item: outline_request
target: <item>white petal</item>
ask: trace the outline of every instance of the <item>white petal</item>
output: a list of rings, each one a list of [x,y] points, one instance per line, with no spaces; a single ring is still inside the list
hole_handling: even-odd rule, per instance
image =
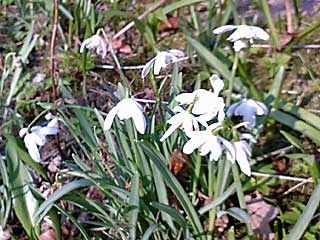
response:
[[[193,93],[184,93],[177,95],[175,98],[175,100],[181,104],[181,105],[184,104],[190,104],[194,101],[195,97],[195,94]]]
[[[233,115],[234,115],[234,113],[236,109],[239,105],[241,102],[236,102],[238,103],[235,103],[229,106],[228,111],[227,109],[226,115],[229,117]]]
[[[27,127],[20,129],[19,134],[19,135],[21,138],[28,132],[28,128]]]
[[[225,139],[221,138],[222,140],[222,142],[226,150],[226,155],[227,159],[233,163],[235,162],[236,154],[236,153],[233,143]]]
[[[219,94],[224,87],[224,83],[223,80],[220,79],[218,75],[214,74],[209,78],[211,79],[209,79],[214,92],[216,95],[220,95]]]
[[[270,38],[269,34],[264,30],[262,28],[254,26],[251,26],[252,31],[254,32],[255,38],[255,39],[259,39],[263,40],[268,41]]]
[[[238,52],[242,49],[247,47],[247,45],[244,41],[240,40],[235,40],[237,41],[234,41],[233,47],[236,53],[237,52]]]
[[[84,49],[91,41],[91,39],[89,38],[85,40],[84,40],[82,44],[81,45],[80,49],[80,53],[83,53]]]
[[[223,150],[219,140],[217,136],[213,137],[215,138],[212,138],[211,145],[211,150],[210,159],[212,162],[213,158],[215,161],[218,161],[222,154],[222,150]]]
[[[159,75],[161,68],[165,67],[166,65],[166,60],[168,53],[167,53],[163,51],[164,52],[159,52],[155,58],[154,67],[154,75]]]
[[[40,134],[45,136],[48,135],[56,135],[59,131],[59,129],[54,127],[42,127],[39,132]]]
[[[268,109],[264,103],[257,101],[254,102],[258,105],[257,108],[257,115],[264,115],[268,114]]]
[[[161,138],[160,141],[162,142],[170,136],[178,127],[177,125],[171,125],[169,128],[164,134]]]
[[[111,127],[114,119],[119,110],[119,107],[118,106],[114,106],[116,107],[112,108],[110,112],[108,113],[106,118],[104,122],[104,130],[109,130]]]
[[[51,121],[48,122],[47,127],[51,127],[58,128],[59,126],[58,122],[58,118],[54,117]]]
[[[142,111],[141,111],[137,108],[135,109],[134,110],[134,114],[132,116],[134,124],[139,133],[144,134],[146,129],[146,120]]]
[[[185,55],[183,51],[176,49],[172,49],[165,51],[177,57],[184,57]]]
[[[205,141],[205,139],[203,137],[203,131],[195,131],[191,132],[186,132],[186,135],[189,137],[193,137],[184,145],[183,150],[183,152],[187,154],[191,154],[194,150],[201,146]]]
[[[239,165],[242,172],[249,176],[251,175],[251,170],[249,162],[247,158],[247,156],[246,152],[242,147],[242,146],[241,142],[235,142],[234,145],[235,145],[236,153],[236,159]]]
[[[233,42],[243,39],[250,39],[254,37],[254,34],[252,30],[249,26],[245,25],[242,25],[238,26],[237,30],[232,33],[227,39],[228,41]]]
[[[27,134],[24,139],[24,142],[30,156],[34,161],[39,162],[41,160],[39,151],[37,145],[34,140],[31,134]]]
[[[150,70],[152,67],[155,61],[155,58],[152,59],[148,62],[147,62],[143,68],[141,73],[141,77],[144,78],[147,76],[150,71]]]
[[[186,111],[181,107],[179,106],[176,106],[171,110],[175,113],[178,113]]]
[[[225,25],[220,27],[219,27],[213,30],[213,33],[216,34],[221,34],[235,29],[239,27],[235,25]]]
[[[33,142],[34,142],[39,146],[43,146],[45,144],[46,140],[45,135],[40,134],[40,132],[33,132],[29,134],[28,133],[30,140],[31,138]]]
[[[247,139],[254,143],[256,143],[256,140],[251,134],[247,133],[242,133],[239,138],[241,140]]]

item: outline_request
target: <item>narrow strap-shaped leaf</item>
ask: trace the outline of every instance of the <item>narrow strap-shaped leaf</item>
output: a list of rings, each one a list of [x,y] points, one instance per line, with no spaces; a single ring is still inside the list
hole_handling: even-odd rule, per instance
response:
[[[318,184],[316,188],[313,192],[302,214],[291,231],[289,235],[286,236],[285,240],[297,240],[301,239],[311,220],[319,205],[320,201],[320,184]]]
[[[232,207],[224,211],[218,211],[217,216],[219,219],[222,215],[227,214],[235,218],[240,221],[245,223],[249,223],[249,216],[246,211],[245,211],[242,209],[236,207]]]
[[[160,157],[158,155],[152,148],[152,147],[147,145],[143,143],[141,143],[141,145],[145,152],[151,159],[162,174],[163,177],[179,201],[184,210],[188,216],[190,220],[194,230],[197,235],[198,239],[205,239],[204,235],[204,231],[201,224],[200,220],[192,204],[183,188],[179,182],[176,178],[169,170],[164,164]]]
[[[138,171],[135,171],[131,181],[131,192],[129,198],[129,206],[132,208],[129,213],[129,217],[130,231],[129,229],[130,235],[130,239],[134,240],[135,238],[136,240],[136,231],[137,223],[139,208],[139,175]]]

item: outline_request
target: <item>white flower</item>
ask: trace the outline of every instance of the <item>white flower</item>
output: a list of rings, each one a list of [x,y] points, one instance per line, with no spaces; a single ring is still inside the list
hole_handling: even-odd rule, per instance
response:
[[[232,104],[228,109],[226,114],[229,117],[233,115],[238,116],[242,116],[244,121],[246,121],[249,123],[245,126],[249,129],[251,129],[255,126],[256,122],[256,116],[254,115],[264,115],[268,114],[268,110],[264,103],[251,99],[245,99],[247,98],[240,100],[240,102]]]
[[[201,157],[202,156],[204,156],[210,153],[210,158],[209,156],[210,161],[214,160],[217,161],[221,156],[224,149],[223,144],[224,141],[226,141],[225,139],[218,135],[214,135],[212,134],[212,130],[213,130],[221,125],[221,123],[214,123],[207,128],[207,130],[202,131],[198,131],[186,132],[186,135],[191,139],[184,145],[183,150],[183,152],[187,154],[191,154],[195,149],[199,149]]]
[[[142,70],[141,76],[144,78],[147,76],[150,71],[151,67],[154,66],[154,75],[159,75],[161,68],[167,67],[166,66],[170,63],[172,63],[177,61],[179,57],[184,57],[184,53],[182,51],[175,49],[170,49],[170,50],[158,52],[156,56],[148,62],[147,62]]]
[[[3,230],[2,226],[0,224],[0,240],[9,240],[11,237],[9,231],[10,230]]]
[[[103,59],[106,56],[107,52],[107,47],[104,41],[99,35],[96,34],[87,39],[85,39],[81,45],[80,52],[81,54],[84,50],[84,48],[92,49],[96,49],[96,51],[97,55],[101,55]]]
[[[173,133],[177,128],[181,128],[182,129],[186,132],[195,130],[199,130],[199,126],[197,120],[197,118],[195,117],[190,113],[179,106],[176,106],[173,110],[174,112],[178,112],[179,113],[171,117],[168,121],[168,123],[172,125],[169,128],[165,133],[160,140],[161,142],[163,141]]]
[[[192,109],[192,113],[196,115],[203,115],[198,118],[198,119],[201,124],[205,125],[204,121],[206,122],[212,119],[216,116],[218,115],[218,121],[221,122],[224,120],[225,115],[224,110],[224,106],[225,106],[223,98],[216,95],[217,92],[214,93],[203,89],[198,89],[191,93],[182,93],[175,97],[175,100],[179,102],[181,104],[194,104]]]
[[[268,33],[260,27],[244,25],[225,25],[214,29],[213,33],[216,34],[221,34],[226,32],[236,30],[226,39],[229,41],[234,43],[234,47],[235,51],[239,51],[243,48],[246,47],[246,43],[242,40],[248,40],[252,44],[254,39],[258,39],[267,41],[270,37]]]
[[[30,129],[30,132],[28,132],[28,128],[23,128],[19,131],[19,135],[21,138],[24,137],[24,142],[29,154],[31,158],[37,162],[40,162],[41,159],[38,147],[42,146],[45,144],[47,135],[55,135],[57,134],[59,130],[58,128],[54,126],[54,122],[50,121],[47,126],[43,127],[39,126],[35,126]]]
[[[120,120],[126,120],[130,118],[132,118],[135,126],[138,131],[142,134],[144,134],[146,129],[146,121],[143,112],[144,112],[143,108],[138,102],[133,99],[135,98],[125,98],[118,103],[108,114],[104,122],[104,130],[108,130],[110,129],[114,119],[117,114]]]
[[[252,157],[251,156],[252,150],[250,146],[245,140],[245,139],[249,140],[253,142],[257,142],[256,141],[252,135],[248,134],[241,134],[239,138],[241,140],[237,141],[232,141],[232,146],[234,149],[234,155],[227,155],[227,159],[234,163],[235,161],[236,160],[242,172],[248,176],[252,175],[251,174],[251,170],[250,165],[248,158]],[[230,146],[229,149],[231,148]]]

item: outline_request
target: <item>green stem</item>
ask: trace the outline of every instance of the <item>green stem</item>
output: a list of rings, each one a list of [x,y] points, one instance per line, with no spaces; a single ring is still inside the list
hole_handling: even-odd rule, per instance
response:
[[[235,76],[238,65],[239,57],[239,52],[235,52],[235,56],[232,68],[231,77],[229,84],[228,92],[227,93],[226,106],[229,106],[231,102],[231,96],[233,91],[233,87],[235,79]]]
[[[196,156],[197,160],[196,158],[195,174],[193,179],[192,190],[192,203],[194,204],[196,200],[197,190],[197,186],[199,181],[201,166],[201,161],[202,159],[200,155],[198,155]]]
[[[246,210],[247,210],[244,195],[242,190],[242,186],[238,167],[235,163],[233,164],[231,164],[231,166],[233,174],[234,181],[236,185],[237,196],[238,198],[239,204],[241,209]],[[247,228],[248,236],[249,234],[249,239],[255,239],[254,235],[250,222],[246,224]]]
[[[82,90],[84,99],[86,100],[87,98],[87,85],[86,70],[86,64],[87,60],[86,57],[87,53],[85,49],[83,56],[83,86]]]
[[[212,175],[213,175],[214,168],[214,164],[211,160],[209,163],[209,167],[208,192],[210,197],[214,197],[212,198],[215,199],[219,197],[220,190],[223,176],[224,168],[224,158],[221,158],[219,162],[218,173],[216,180],[217,181],[213,181],[213,176],[211,176],[210,175],[210,171]],[[217,212],[217,208],[214,208],[210,211],[209,216],[209,230],[207,238],[208,240],[212,240],[213,236],[213,232],[216,214]],[[213,191],[213,184],[215,184],[214,194],[212,193]]]

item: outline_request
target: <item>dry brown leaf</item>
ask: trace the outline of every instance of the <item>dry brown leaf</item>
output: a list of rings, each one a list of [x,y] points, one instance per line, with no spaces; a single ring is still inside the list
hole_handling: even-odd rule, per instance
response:
[[[189,161],[189,157],[185,154],[180,151],[181,150],[175,149],[174,150],[170,158],[169,167],[169,169],[174,173],[172,174],[177,175],[185,166],[185,162],[188,161]]]
[[[167,25],[164,21],[160,22],[159,28],[159,32],[167,31],[168,30],[177,29],[179,26],[179,18],[169,15],[167,16],[168,22],[169,22],[171,26]]]
[[[275,234],[272,231],[269,225],[269,222],[276,218],[279,213],[278,209],[272,205],[265,202],[262,195],[258,192],[255,192],[256,196],[254,198],[250,195],[246,195],[245,198],[247,206],[247,208],[250,218],[253,230],[258,236],[261,239],[266,240],[270,240],[274,239]]]
[[[39,236],[39,240],[56,240],[56,234],[54,230],[52,229],[49,230],[44,232]]]
[[[119,52],[127,55],[132,55],[133,53],[133,52],[130,46],[126,44],[122,46],[119,50]]]

